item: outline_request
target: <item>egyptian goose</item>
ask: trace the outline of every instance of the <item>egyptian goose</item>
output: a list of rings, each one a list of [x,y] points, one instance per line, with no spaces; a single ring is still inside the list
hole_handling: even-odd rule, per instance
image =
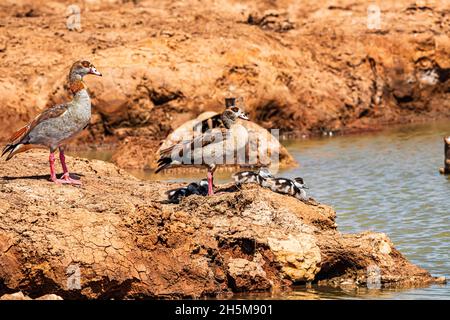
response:
[[[191,195],[200,195],[204,196],[207,194],[208,190],[208,184],[207,179],[203,179],[199,182],[194,182],[190,183],[187,187],[183,187],[170,190],[165,193],[168,197],[168,202],[171,203],[179,203],[182,198],[187,197]]]
[[[233,174],[232,177],[235,181],[236,186],[240,186],[241,184],[250,183],[256,183],[263,187],[268,187],[269,185],[267,181],[267,179],[269,179],[273,178],[273,177],[269,170],[265,167],[261,168],[260,168],[258,172],[250,171],[243,171]]]
[[[232,107],[225,110],[221,115],[221,121],[224,127],[216,128],[200,134],[193,139],[181,142],[175,145],[160,151],[160,157],[158,161],[158,167],[154,173],[157,173],[164,169],[179,166],[201,166],[209,168],[207,176],[208,182],[208,195],[213,195],[213,174],[218,165],[226,164],[229,165],[232,160],[235,165],[239,158],[234,156],[237,151],[238,146],[227,142],[237,138],[237,133],[232,130],[232,127],[236,122],[238,118],[248,120],[247,116],[239,107]]]
[[[58,183],[81,184],[80,180],[75,180],[71,178],[65,162],[64,149],[63,145],[78,134],[89,124],[91,116],[91,103],[87,88],[83,80],[83,76],[90,74],[100,76],[102,75],[89,61],[76,61],[71,68],[68,77],[68,82],[69,88],[73,96],[73,100],[69,102],[53,106],[45,110],[31,121],[31,122],[14,133],[6,145],[3,150],[2,156],[8,153],[6,160],[10,160],[15,155],[35,147],[46,147],[50,149],[49,161],[50,163],[50,177],[53,182]],[[59,155],[63,171],[61,179],[57,179],[54,165],[55,161],[54,152],[59,148]]]
[[[295,197],[300,200],[304,201],[308,200],[305,189],[308,189],[304,182],[303,178],[297,177],[292,180],[284,178],[276,178],[267,180],[270,189],[275,192],[284,194],[288,194]]]

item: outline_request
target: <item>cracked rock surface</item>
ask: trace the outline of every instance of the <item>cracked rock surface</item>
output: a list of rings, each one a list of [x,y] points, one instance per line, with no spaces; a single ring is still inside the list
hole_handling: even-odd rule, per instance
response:
[[[164,183],[138,180],[112,164],[99,161],[68,157],[68,164],[74,173],[82,174],[83,187],[54,185],[48,181],[47,152],[35,151],[19,155],[9,162],[0,161],[0,277],[0,295],[21,291],[25,295],[35,299],[47,294],[56,294],[64,299],[87,298],[170,298],[214,296],[236,292],[281,290],[288,289],[294,283],[343,284],[365,285],[369,268],[376,266],[380,271],[382,285],[423,285],[435,281],[428,272],[410,263],[395,248],[387,236],[380,233],[342,234],[338,232],[335,222],[336,213],[332,208],[312,201],[304,203],[294,198],[251,185],[236,191],[229,186],[213,197],[190,196],[176,205],[163,203],[165,191],[180,185],[175,183]]]

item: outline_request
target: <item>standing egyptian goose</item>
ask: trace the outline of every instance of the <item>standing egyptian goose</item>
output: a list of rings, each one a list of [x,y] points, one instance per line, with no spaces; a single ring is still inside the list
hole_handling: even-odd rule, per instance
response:
[[[238,118],[248,120],[247,116],[239,107],[232,107],[226,109],[221,115],[221,121],[224,127],[216,128],[208,131],[199,135],[193,139],[181,142],[175,145],[160,151],[160,158],[158,161],[158,167],[154,173],[157,173],[164,169],[179,166],[201,166],[209,168],[207,176],[208,182],[208,195],[213,195],[213,174],[218,165],[226,164],[227,165],[232,164],[228,161],[239,161],[238,157],[230,156],[237,152],[235,144],[226,142],[230,139],[236,139],[236,134],[231,130]],[[208,155],[214,155],[211,157]]]
[[[91,116],[91,101],[85,83],[82,81],[84,76],[90,74],[101,76],[101,74],[89,61],[76,61],[71,68],[68,77],[68,82],[70,90],[73,95],[73,100],[67,103],[53,106],[47,109],[37,116],[31,122],[14,133],[3,150],[2,156],[8,153],[6,160],[10,160],[15,154],[37,147],[46,147],[50,149],[50,154],[49,158],[50,166],[50,177],[53,182],[58,183],[81,184],[80,180],[75,180],[70,177],[65,161],[64,150],[63,145],[78,134],[89,124]],[[57,179],[54,165],[55,161],[54,152],[59,148],[59,155],[63,171],[61,179]]]

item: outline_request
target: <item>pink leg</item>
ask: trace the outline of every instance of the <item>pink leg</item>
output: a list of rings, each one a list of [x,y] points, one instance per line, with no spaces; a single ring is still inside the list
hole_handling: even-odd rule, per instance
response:
[[[53,151],[52,153],[51,151],[49,156],[50,170],[50,177],[53,182],[58,182],[58,180],[56,176],[54,162],[55,164],[55,159]]]
[[[63,171],[64,174],[68,173],[67,165],[66,165],[65,161],[65,157],[63,149],[59,149],[59,155],[61,164]]]
[[[208,171],[207,175],[208,183],[208,196],[210,196],[214,195],[213,188],[213,176],[212,172]]]
[[[59,150],[59,155],[61,164],[63,171],[62,179],[62,183],[75,184],[80,185],[82,184],[81,181],[73,179],[70,176],[65,160],[64,150],[61,147]]]

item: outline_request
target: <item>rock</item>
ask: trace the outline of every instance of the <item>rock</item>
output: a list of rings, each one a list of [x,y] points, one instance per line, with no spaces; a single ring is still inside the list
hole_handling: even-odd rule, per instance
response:
[[[118,145],[113,154],[112,158],[112,162],[121,168],[132,169],[146,169],[144,170],[154,169],[159,155],[157,151],[159,146],[159,142],[143,137],[127,137]]]
[[[60,296],[53,294],[47,294],[45,295],[44,295],[35,299],[36,300],[63,300]]]
[[[33,299],[28,296],[26,296],[21,292],[20,291],[12,294],[5,294],[1,296],[0,295],[0,300],[33,300]],[[53,294],[47,294],[45,295],[44,295],[35,299],[34,300],[63,300],[60,296]]]
[[[82,32],[71,32],[60,28],[67,6],[65,1],[20,0],[0,3],[0,56],[0,140],[7,140],[13,130],[24,124],[50,104],[63,102],[68,96],[64,83],[69,67],[74,60],[87,56],[104,75],[101,79],[85,77],[93,98],[93,115],[91,126],[78,138],[77,143],[122,143],[121,148],[126,148],[124,139],[130,138],[133,143],[129,150],[134,153],[142,146],[146,154],[134,165],[145,166],[153,160],[147,154],[156,152],[157,143],[180,125],[206,111],[220,112],[223,108],[223,98],[230,93],[243,97],[251,119],[265,129],[280,128],[282,133],[307,136],[327,132],[352,132],[378,129],[381,124],[406,122],[449,117],[448,78],[450,45],[445,1],[435,1],[430,10],[418,5],[409,10],[413,2],[409,0],[382,3],[382,30],[369,30],[367,26],[367,7],[372,1],[367,0],[356,5],[350,0],[339,1],[339,5],[330,5],[326,0],[237,2],[224,0],[219,7],[211,1],[139,1],[138,6],[133,2],[95,0],[80,6],[82,18]],[[131,162],[118,155],[116,163],[129,167]],[[208,28],[197,28],[202,23]],[[246,23],[250,15],[252,24]],[[77,43],[75,48],[67,43]]]
[[[441,284],[447,284],[447,280],[445,276],[440,276],[442,277],[437,277],[435,280],[436,283]]]
[[[10,294],[5,294],[1,296],[0,295],[0,300],[32,300],[30,297],[26,296],[21,292],[18,292]]]
[[[269,238],[268,241],[269,247],[272,251],[274,253],[275,259],[282,267],[281,271],[284,276],[294,282],[305,282],[313,280],[320,269],[321,258],[320,254],[320,250],[316,243],[317,241],[315,237],[307,234],[303,234],[299,237],[294,237],[290,233],[286,239]]]
[[[244,291],[265,291],[269,290],[273,286],[268,278],[266,273],[262,267],[261,262],[264,263],[264,260],[260,259],[261,255],[256,255],[254,258],[255,261],[250,261],[246,259],[238,258],[230,258],[228,265],[228,273],[230,280],[230,285],[233,291],[237,292]]]
[[[7,39],[3,37],[0,37],[0,53],[3,52],[5,52],[7,48]]]
[[[281,12],[270,10],[261,14],[257,12],[252,13],[248,16],[247,21],[250,25],[256,25],[265,30],[270,30],[278,32],[286,32],[290,30],[295,28],[294,23],[290,21],[287,12]]]
[[[315,283],[327,285],[353,283],[357,286],[364,286],[367,282],[368,270],[380,270],[380,282],[382,286],[425,285],[436,281],[428,272],[410,263],[395,249],[387,236],[379,233],[342,234],[336,229],[334,209],[322,204],[307,204],[292,197],[271,192],[256,185],[245,186],[240,190],[234,190],[231,185],[225,185],[215,197],[189,196],[176,205],[163,203],[165,191],[181,184],[144,181],[135,178],[112,164],[101,161],[67,157],[68,164],[74,173],[82,175],[83,187],[54,185],[48,181],[47,153],[39,150],[20,154],[10,162],[0,162],[0,294],[18,291],[32,298],[55,294],[64,299],[90,298],[113,299],[138,298],[197,298],[244,291],[276,291],[288,289],[294,283]]]

